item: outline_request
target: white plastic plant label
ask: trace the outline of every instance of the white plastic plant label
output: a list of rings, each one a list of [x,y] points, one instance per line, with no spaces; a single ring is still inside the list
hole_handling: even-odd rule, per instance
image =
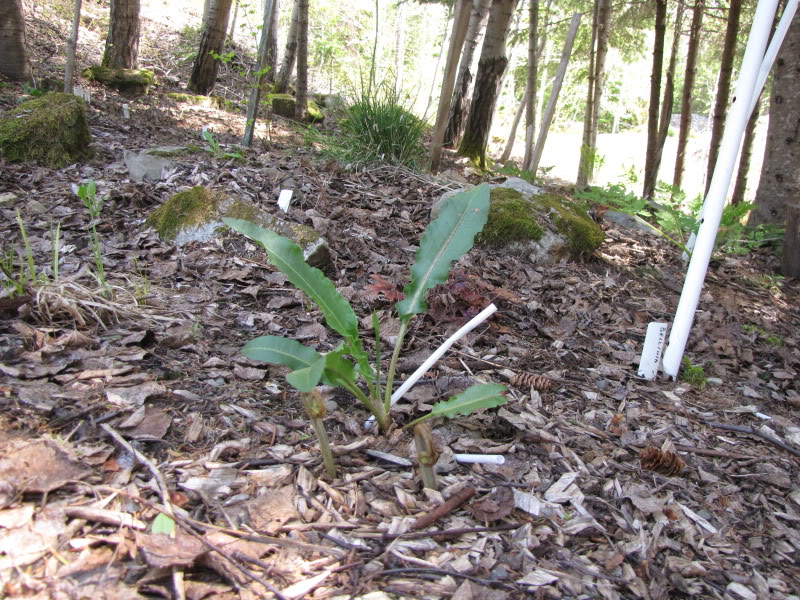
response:
[[[660,367],[662,357],[663,349],[666,339],[667,323],[651,322],[648,326],[643,349],[640,360],[638,375],[643,378],[649,380],[655,380]]]

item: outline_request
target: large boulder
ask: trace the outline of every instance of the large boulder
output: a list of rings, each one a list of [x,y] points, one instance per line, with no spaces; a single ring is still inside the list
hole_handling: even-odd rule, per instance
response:
[[[593,221],[584,207],[559,194],[543,193],[541,189],[517,178],[510,178],[505,183],[490,185],[490,209],[487,224],[476,239],[478,244],[516,254],[527,254],[532,261],[539,263],[551,263],[566,259],[583,259],[589,257],[604,241],[603,229]],[[442,204],[460,190],[455,190],[444,195],[432,208],[432,217],[436,218]]]
[[[87,120],[87,110],[85,102],[74,95],[52,92],[38,98],[30,100],[7,112],[0,120],[0,155],[11,161],[34,161],[51,168],[59,168],[87,160],[93,156],[91,145],[92,139]]]
[[[154,79],[153,72],[146,69],[115,69],[97,65],[86,68],[82,73],[83,77],[93,81],[96,81],[108,87],[118,90],[123,96],[131,98],[147,94]]]
[[[294,119],[295,113],[296,99],[290,94],[270,94],[272,109],[274,113],[287,118]],[[322,122],[325,118],[324,114],[318,104],[313,99],[308,99],[307,104],[307,120],[310,122]]]
[[[248,220],[293,240],[302,248],[306,261],[313,266],[323,269],[331,264],[331,253],[327,242],[311,227],[282,220],[267,213],[258,207],[242,200],[229,197],[224,191],[198,186],[176,194],[148,216],[146,224],[155,228],[163,240],[174,241],[178,246],[195,241],[206,242],[220,233],[226,227],[222,221],[225,217]]]

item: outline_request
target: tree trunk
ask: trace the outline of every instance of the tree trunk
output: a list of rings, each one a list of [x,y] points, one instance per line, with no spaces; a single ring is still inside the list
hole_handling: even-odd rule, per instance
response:
[[[651,75],[650,97],[649,101],[646,151],[644,173],[643,198],[653,198],[656,182],[654,178],[653,168],[658,140],[659,110],[659,104],[661,93],[661,83],[664,49],[664,42],[666,29],[667,7],[667,0],[656,0],[655,37]]]
[[[783,243],[782,266],[782,274],[786,277],[791,277],[796,279],[800,279],[800,204],[794,203],[786,204],[786,226]]]
[[[0,4],[0,74],[4,75],[13,81],[29,81],[31,77],[30,65],[28,59],[25,38],[25,27],[21,0],[3,0]]]
[[[500,163],[503,164],[509,160],[515,141],[517,131],[522,115],[529,103],[530,96],[528,88],[526,87],[513,119],[511,128],[504,151],[500,159]],[[524,160],[522,170],[524,170]]]
[[[215,84],[217,75],[219,62],[210,53],[220,54],[223,49],[227,30],[227,26],[232,0],[209,0],[206,24],[201,36],[198,54],[195,60],[188,88],[196,94],[206,95],[212,90]]]
[[[235,29],[237,21],[239,9],[239,0],[236,0],[234,8],[233,16],[231,20],[228,36],[229,41],[232,43],[234,42]]]
[[[523,102],[526,107],[525,151],[522,164],[522,171],[529,170],[535,137],[535,126],[538,72],[538,63],[539,41],[538,37],[539,15],[539,0],[529,0],[529,25],[528,48],[528,61],[527,84]]]
[[[605,77],[605,63],[609,48],[610,28],[612,5],[611,0],[605,0],[601,6],[598,18],[599,23],[597,51],[595,66],[596,71],[594,85],[595,83],[595,92],[592,99],[594,104],[592,126],[591,146],[593,154],[596,150],[601,110],[601,104],[603,88]],[[594,169],[594,159],[589,174],[589,182],[592,178]]]
[[[740,17],[742,0],[731,0],[728,15],[726,31],[721,59],[718,84],[713,113],[711,138],[709,148],[705,193],[707,194],[715,166],[724,129],[725,119],[727,114],[735,52],[738,39]]]
[[[649,177],[653,187],[649,195],[645,192],[644,197],[652,197],[658,182],[658,176],[664,147],[668,134],[673,107],[674,85],[674,80],[679,50],[683,17],[683,5],[679,3],[677,11],[674,29],[670,58],[665,77],[665,83],[658,129],[658,134],[654,157]]]
[[[73,13],[73,17],[71,33],[67,46],[67,52],[65,68],[64,87],[64,93],[72,94],[73,90],[73,82],[75,67],[75,58],[77,49],[77,45],[80,27],[80,18],[82,6],[82,0],[76,0]]]
[[[685,153],[691,128],[692,114],[693,89],[696,76],[696,66],[699,47],[703,15],[705,7],[705,0],[696,0],[693,10],[694,12],[692,21],[686,61],[686,66],[682,96],[680,123],[678,142],[673,181],[673,188],[681,188],[685,159]]]
[[[744,201],[747,187],[747,183],[751,162],[756,129],[761,108],[761,98],[759,97],[745,129],[735,183],[734,189],[731,198],[731,204],[738,204]]]
[[[455,90],[452,102],[444,138],[444,147],[454,147],[457,143],[463,132],[465,117],[469,113],[470,101],[470,91],[473,78],[471,70],[474,54],[488,17],[491,4],[491,0],[473,0],[471,13],[455,86]]]
[[[400,3],[397,7],[397,27],[395,43],[395,61],[394,84],[395,95],[400,95],[403,88],[405,57],[406,29],[405,3]]]
[[[458,59],[461,54],[469,22],[470,6],[470,0],[459,0],[456,6],[446,65],[440,92],[437,114],[431,145],[431,173],[437,173],[439,166],[447,117],[450,109]],[[438,72],[438,60],[436,70]]]
[[[279,0],[273,0],[273,8],[270,22],[270,26],[266,42],[265,53],[264,66],[270,68],[265,76],[266,81],[273,83],[277,76],[278,42],[278,25],[280,10],[279,6],[280,4]]]
[[[492,119],[499,89],[499,85],[508,62],[505,51],[507,38],[516,0],[494,0],[487,28],[477,72],[473,101],[463,138],[459,147],[459,154],[478,160],[482,169],[486,167],[485,156]]]
[[[140,28],[140,0],[111,0],[109,29],[102,61],[102,66],[117,69],[121,68],[134,69],[138,67],[138,59]]]
[[[299,20],[299,4],[300,0],[294,0],[294,4],[290,26],[287,36],[287,40],[280,70],[275,85],[273,89],[274,93],[285,93],[288,89],[296,57]]]
[[[264,13],[264,17],[259,44],[258,53],[259,60],[251,87],[250,96],[248,102],[246,115],[245,128],[242,140],[242,145],[249,148],[252,144],[255,128],[262,87],[265,76],[267,39],[272,29],[273,20],[276,16],[274,6],[277,0],[265,0]]]
[[[800,134],[800,49],[800,14],[796,14],[785,37],[774,66],[770,113],[764,161],[755,200],[756,205],[748,220],[750,225],[767,224],[784,225],[786,205],[800,197]],[[787,229],[787,236],[797,235]]]
[[[453,7],[449,5],[442,34],[441,46],[436,61],[431,79],[431,85],[428,100],[426,106],[425,113],[426,115],[431,106],[433,99],[434,90],[437,82],[442,56],[444,56],[447,45],[448,37],[447,33],[451,28],[451,19],[453,22],[453,32],[455,32],[458,21],[458,10],[453,11]],[[451,34],[451,40],[454,38]],[[440,93],[440,101],[441,99],[441,91]]]
[[[309,0],[299,0],[300,5],[297,35],[297,71],[296,92],[295,119],[301,122],[305,120],[307,111],[308,87],[308,59],[307,55],[308,47],[308,20]]]

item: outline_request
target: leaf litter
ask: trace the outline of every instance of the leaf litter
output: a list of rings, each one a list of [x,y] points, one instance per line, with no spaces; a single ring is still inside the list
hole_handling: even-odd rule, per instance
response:
[[[213,181],[277,214],[277,192],[290,186],[296,193],[287,218],[316,227],[329,241],[336,260],[329,274],[362,317],[376,311],[391,337],[392,305],[399,298],[430,207],[445,189],[462,185],[387,166],[352,172],[316,157],[284,121],[271,124],[273,138],[239,162],[200,153],[181,158],[166,182],[132,184],[121,161],[123,149],[189,143],[209,121],[222,144],[239,138],[244,120],[214,109],[176,106],[157,95],[130,102],[131,120],[122,119],[121,99],[108,92],[90,111],[98,160],[60,170],[8,164],[0,178],[15,196],[1,205],[3,245],[18,243],[15,210],[23,214],[37,265],[49,265],[51,218],[62,221],[61,281],[0,308],[0,589],[7,598],[68,596],[226,598],[523,598],[798,598],[800,587],[800,415],[797,282],[769,280],[777,265],[767,250],[712,263],[687,350],[692,363],[703,366],[708,384],[640,380],[634,375],[647,322],[672,318],[683,277],[677,249],[605,223],[607,241],[590,262],[541,265],[494,250],[476,247],[428,297],[432,313],[414,323],[399,372],[410,373],[451,333],[491,301],[501,309],[487,324],[468,334],[396,408],[402,424],[476,381],[512,384],[509,403],[498,409],[434,425],[434,435],[441,446],[440,491],[421,490],[415,471],[401,465],[416,461],[411,437],[398,429],[384,437],[362,434],[365,411],[345,393],[325,392],[329,431],[340,468],[337,480],[325,481],[316,442],[297,394],[284,384],[282,368],[249,360],[239,350],[255,334],[301,338],[324,353],[337,345],[321,318],[252,245],[233,236],[177,249],[142,225],[147,213],[175,192]],[[112,294],[101,295],[86,265],[92,264],[82,211],[69,186],[91,176],[108,199],[98,221]],[[451,458],[461,452],[504,455],[503,465],[462,465]],[[151,531],[159,514],[176,523],[171,534]]]

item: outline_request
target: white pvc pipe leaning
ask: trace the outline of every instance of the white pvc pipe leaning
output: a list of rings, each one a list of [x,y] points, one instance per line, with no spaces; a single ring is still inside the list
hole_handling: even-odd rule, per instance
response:
[[[454,343],[463,337],[481,324],[497,311],[497,307],[492,303],[484,309],[442,343],[440,347],[430,355],[426,361],[391,395],[391,405],[397,402],[435,363]],[[371,416],[364,424],[364,428],[369,430],[375,421],[375,417]]]
[[[751,112],[750,107],[760,68],[764,60],[766,45],[779,0],[759,0],[741,67],[733,102],[729,110],[716,164],[703,209],[703,220],[700,226],[670,335],[669,344],[663,356],[663,368],[665,373],[673,377],[677,376],[703,285],[709,261],[711,257],[727,193],[744,131]]]

